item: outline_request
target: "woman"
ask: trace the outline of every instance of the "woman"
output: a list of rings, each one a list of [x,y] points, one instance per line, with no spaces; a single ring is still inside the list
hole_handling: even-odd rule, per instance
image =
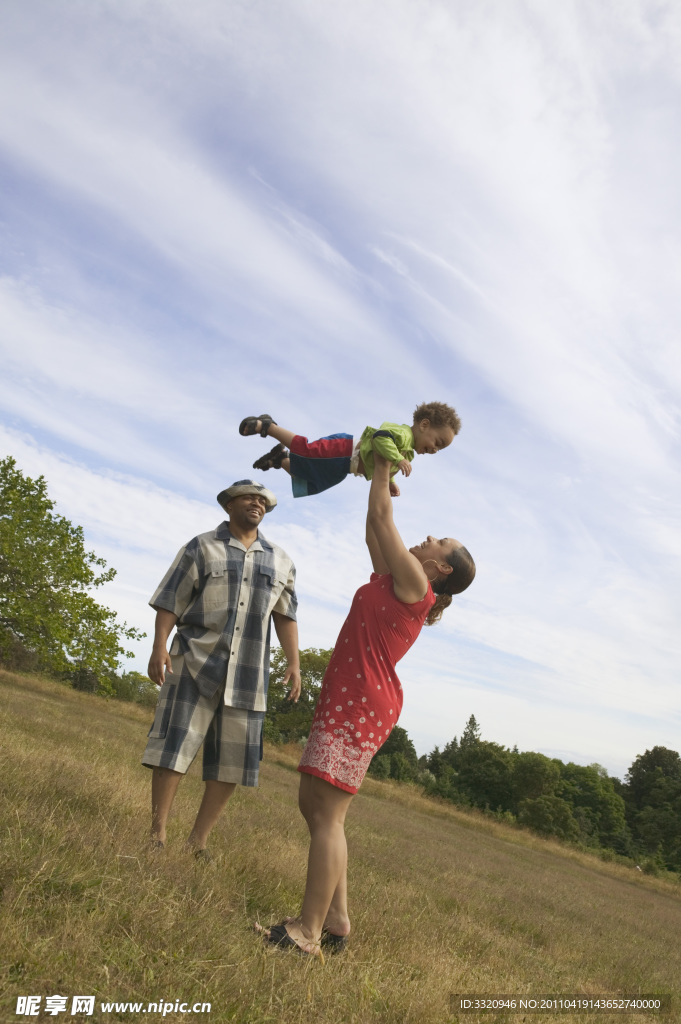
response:
[[[402,689],[394,667],[416,639],[424,623],[434,624],[451,602],[451,595],[464,591],[475,577],[475,565],[468,551],[457,540],[428,538],[420,545],[407,550],[394,524],[389,486],[390,462],[376,454],[369,499],[366,538],[374,570],[369,583],[357,590],[324,678],[309,738],[298,769],[301,773],[299,805],[310,831],[307,881],[301,914],[269,929],[256,928],[273,944],[297,948],[303,954],[318,955],[322,944],[334,953],[344,948],[351,928],[347,908],[347,849],[344,830],[345,815],[373,757],[396,725],[402,705]]]

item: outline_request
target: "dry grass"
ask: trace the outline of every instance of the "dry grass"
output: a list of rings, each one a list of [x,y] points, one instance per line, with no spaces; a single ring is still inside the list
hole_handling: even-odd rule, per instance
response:
[[[0,672],[3,755],[2,838],[3,1020],[13,1020],[17,994],[96,994],[98,1000],[183,1000],[212,1002],[210,1021],[423,1024],[448,1022],[450,993],[587,994],[681,993],[681,899],[677,888],[425,799],[407,788],[368,780],[348,814],[351,908],[354,929],[349,954],[319,963],[264,948],[250,930],[254,918],[269,923],[298,908],[305,876],[306,830],[296,808],[295,751],[269,750],[258,791],[238,791],[212,837],[217,863],[202,868],[181,851],[203,788],[196,765],[180,788],[167,852],[154,856],[145,849],[150,774],[138,764],[150,712],[71,691],[48,681]],[[113,1014],[82,1019],[132,1020],[134,1016]],[[192,1020],[171,1012],[165,1021]],[[485,1021],[523,1018],[490,1015]],[[601,1024],[622,1017],[598,1015]]]

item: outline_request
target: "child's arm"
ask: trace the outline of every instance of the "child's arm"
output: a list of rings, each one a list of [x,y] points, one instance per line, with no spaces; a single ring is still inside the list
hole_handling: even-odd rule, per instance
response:
[[[374,432],[372,436],[372,446],[374,451],[400,469],[405,462],[410,469],[409,461],[405,456],[405,452],[399,448],[389,424],[383,424],[380,429]],[[410,475],[407,471],[404,475]]]
[[[389,462],[390,482],[390,494],[397,497],[400,493],[399,488],[393,478],[399,470],[407,477],[411,471],[410,462],[414,455],[414,438],[412,430],[406,425],[384,422],[378,430],[370,426],[366,427],[360,439],[360,451],[364,473],[368,480],[372,477],[375,456],[385,459]]]

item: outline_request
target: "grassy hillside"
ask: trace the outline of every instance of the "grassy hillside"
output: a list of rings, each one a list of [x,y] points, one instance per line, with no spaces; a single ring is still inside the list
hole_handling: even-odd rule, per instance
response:
[[[268,749],[258,791],[238,791],[211,839],[217,863],[201,867],[181,849],[202,792],[198,765],[180,787],[167,852],[154,855],[146,850],[150,775],[138,764],[151,712],[79,693],[48,681],[0,672],[0,725],[2,740],[1,862],[2,1020],[71,1020],[71,996],[91,993],[99,1000],[211,1002],[212,1012],[194,1020],[256,1024],[273,1021],[402,1024],[437,1024],[457,1018],[449,1013],[450,993],[593,994],[676,993],[675,1008],[681,995],[681,892],[673,886],[425,800],[398,786],[369,780],[348,813],[351,910],[354,928],[349,954],[319,963],[263,947],[251,930],[252,921],[273,922],[298,909],[304,880],[307,834],[296,807],[297,781],[293,752]],[[57,1016],[15,1017],[17,995],[68,995],[68,1011]],[[154,1016],[98,1011],[84,1020],[154,1020]],[[192,1020],[192,1016],[169,1012],[164,1021]],[[621,1015],[598,1014],[597,1021],[622,1020]],[[553,1020],[553,1015],[534,1015],[528,1021]],[[523,1019],[489,1015],[481,1020]]]

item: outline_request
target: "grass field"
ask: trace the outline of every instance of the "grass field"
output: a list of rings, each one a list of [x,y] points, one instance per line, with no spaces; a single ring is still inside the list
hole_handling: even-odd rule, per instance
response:
[[[203,788],[196,765],[180,787],[166,852],[154,855],[146,850],[150,776],[139,764],[151,712],[79,693],[49,681],[0,672],[2,749],[1,862],[2,1020],[199,1020],[245,1024],[328,1022],[332,1024],[440,1024],[444,1022],[572,1020],[566,1015],[451,1014],[451,993],[542,995],[674,993],[673,1010],[663,1020],[677,1020],[681,991],[681,892],[678,886],[566,849],[499,824],[421,799],[411,788],[368,780],[348,813],[352,934],[349,953],[321,962],[264,947],[251,931],[254,919],[269,924],[298,909],[304,881],[307,833],[296,807],[298,777],[292,750],[267,749],[259,790],[238,790],[211,838],[216,863],[203,867],[182,851]],[[170,1002],[211,1003],[211,1014],[101,1012],[100,1002]],[[68,1009],[56,1016],[15,1016],[17,996],[68,996]],[[97,996],[94,1016],[72,1016],[71,997],[77,994]],[[606,1013],[593,1017],[600,1022],[660,1020],[650,1013],[629,1017]]]

